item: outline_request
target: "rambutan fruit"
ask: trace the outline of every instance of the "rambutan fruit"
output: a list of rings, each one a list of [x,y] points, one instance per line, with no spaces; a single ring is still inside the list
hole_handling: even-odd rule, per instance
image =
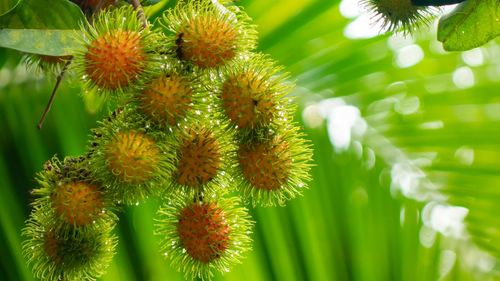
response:
[[[226,76],[220,90],[220,95],[223,109],[233,125],[239,129],[243,130],[252,131],[259,128],[267,127],[276,122],[286,121],[292,109],[290,101],[284,97],[291,89],[291,85],[286,82],[288,76],[280,73],[281,68],[275,66],[273,62],[263,55],[255,55],[247,60],[238,60],[232,67],[228,67]]]
[[[105,148],[105,156],[107,159],[108,169],[121,181],[125,183],[135,184],[142,183],[150,179],[153,175],[155,168],[158,164],[160,155],[160,150],[156,145],[154,140],[140,131],[136,130],[117,132],[107,144]]]
[[[49,209],[43,207],[34,210],[27,222],[22,234],[26,238],[23,242],[23,253],[29,264],[31,264],[35,277],[45,280],[94,280],[103,274],[110,263],[113,255],[116,244],[116,238],[111,235],[112,225],[110,224],[101,225],[101,228],[90,231],[78,231],[68,226],[56,226],[52,224],[52,214],[46,211]]]
[[[239,206],[239,198],[222,198],[212,197],[207,200],[193,202],[192,198],[188,197],[183,199],[177,198],[170,204],[166,204],[158,211],[157,228],[156,234],[160,236],[161,241],[160,248],[166,258],[170,259],[172,266],[182,271],[187,278],[199,278],[203,280],[210,279],[213,275],[213,270],[227,271],[231,263],[239,263],[243,253],[249,248],[252,222],[245,208]]]
[[[237,56],[239,52],[254,48],[256,33],[253,27],[249,23],[248,17],[241,12],[221,5],[215,5],[212,1],[204,0],[199,1],[190,1],[187,3],[178,4],[177,7],[166,15],[161,23],[175,36],[174,41],[176,47],[175,51],[179,59],[189,62],[202,69],[216,68],[225,64]]]
[[[172,168],[173,154],[167,146],[164,134],[160,131],[150,129],[150,125],[138,114],[128,108],[112,117],[101,123],[102,127],[95,131],[94,138],[91,143],[92,155],[90,161],[90,166],[93,174],[103,185],[115,200],[129,204],[135,204],[152,194],[159,194],[164,182],[170,179]]]
[[[28,68],[32,70],[36,73],[41,73],[51,75],[59,75],[62,70],[67,62],[72,59],[72,56],[53,56],[34,54],[27,54],[24,60]]]
[[[91,184],[84,182],[69,182],[56,186],[51,196],[52,206],[57,214],[70,224],[75,224],[80,226],[92,223],[101,213],[103,209],[104,201],[103,203],[102,193],[96,185]]]
[[[382,27],[388,31],[398,31],[400,28],[405,34],[409,33],[420,25],[430,23],[430,19],[433,14],[433,8],[422,6],[417,6],[413,4],[412,0],[363,0],[363,5],[373,14],[372,18],[376,21],[381,22]]]
[[[155,52],[158,46],[156,34],[147,27],[143,28],[133,8],[125,5],[124,7],[111,10],[99,14],[92,25],[88,24],[83,27],[84,31],[80,39],[82,48],[74,51],[75,55],[73,63],[74,67],[82,78],[87,89],[94,90],[117,97],[116,94],[122,93],[132,90],[139,90],[151,77],[157,73],[157,56]]]
[[[173,148],[176,152],[176,160],[170,188],[172,192],[177,192],[182,191],[190,193],[210,192],[210,191],[228,188],[229,178],[231,172],[234,164],[234,154],[235,148],[231,139],[232,133],[223,129],[225,125],[216,119],[208,122],[201,122],[197,124],[189,124],[179,130],[173,135],[174,141]],[[215,122],[219,122],[218,126]]]
[[[46,208],[44,212],[52,214],[51,224],[57,227],[64,226],[70,226],[79,229],[79,231],[92,231],[99,228],[104,224],[108,224],[114,222],[116,218],[112,211],[114,205],[108,198],[99,182],[94,179],[91,175],[87,165],[88,158],[83,156],[81,157],[67,157],[61,162],[55,156],[45,164],[45,169],[37,175],[37,181],[40,186],[31,193],[37,197],[33,203],[33,206],[38,209]]]
[[[188,112],[193,106],[193,94],[192,80],[184,75],[175,73],[163,74],[149,82],[137,97],[139,110],[149,119],[157,124],[171,127],[175,125],[186,116]]]
[[[297,127],[285,127],[276,134],[260,139],[252,139],[241,141],[237,155],[239,166],[237,177],[243,182],[239,186],[243,196],[244,197],[251,200],[254,206],[258,204],[265,206],[282,205],[290,199],[300,194],[309,179],[310,164],[312,157],[312,151],[308,142],[303,139],[303,135]]]

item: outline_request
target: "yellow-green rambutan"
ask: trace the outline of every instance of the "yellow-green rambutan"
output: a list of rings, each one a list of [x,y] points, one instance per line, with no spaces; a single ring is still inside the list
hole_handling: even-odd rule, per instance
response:
[[[182,60],[193,64],[202,69],[215,68],[224,65],[233,59],[242,51],[246,51],[254,48],[256,39],[256,33],[253,26],[249,22],[249,18],[243,13],[236,9],[232,9],[221,5],[215,5],[212,1],[204,0],[192,1],[178,4],[176,8],[168,13],[161,22],[172,34],[175,45],[175,52],[178,58]]]
[[[238,161],[239,167],[237,176],[242,182],[238,185],[243,196],[248,199],[255,205],[259,204],[264,206],[283,205],[290,199],[295,197],[300,194],[306,185],[306,181],[310,179],[309,172],[311,165],[312,151],[308,142],[304,138],[298,127],[293,127],[290,125],[284,125],[284,127],[276,133],[265,136],[261,138],[247,139],[241,141],[238,151]]]
[[[214,269],[221,272],[229,270],[230,264],[239,263],[243,253],[250,247],[251,238],[250,237],[252,222],[245,208],[239,206],[239,198],[221,198],[215,197],[205,198],[201,201],[193,201],[191,197],[173,199],[170,204],[166,204],[158,211],[157,228],[156,234],[160,236],[161,241],[160,248],[165,257],[170,259],[172,266],[183,272],[187,279],[198,278],[205,280],[212,278]]]
[[[35,277],[45,280],[94,280],[102,275],[110,263],[113,255],[117,240],[111,233],[113,226],[112,224],[102,224],[101,228],[90,231],[79,231],[69,226],[57,225],[51,224],[52,220],[52,214],[46,211],[49,209],[40,205],[41,208],[35,208],[27,222],[25,227],[22,233],[25,239],[23,242],[23,253],[29,264],[31,264],[33,271]]]
[[[148,27],[144,28],[138,18],[137,13],[130,5],[100,13],[95,19],[92,25],[88,23],[82,27],[83,32],[80,38],[81,48],[74,50],[75,55],[73,62],[74,68],[82,79],[87,90],[96,90],[104,94],[116,97],[130,90],[140,90],[143,84],[148,82],[152,76],[156,74],[159,68],[157,51],[158,47],[158,35]]]
[[[111,118],[101,122],[101,127],[94,131],[94,137],[91,143],[92,149],[91,158],[89,162],[94,177],[103,183],[104,187],[116,201],[128,204],[135,204],[153,194],[158,194],[162,192],[162,188],[169,179],[173,168],[173,153],[167,143],[163,132],[151,129],[151,125],[138,114],[127,108]]]
[[[210,115],[206,117],[200,116],[201,120],[194,119],[190,122],[174,131],[172,145],[176,155],[176,159],[170,187],[171,192],[186,192],[190,194],[195,194],[217,190],[225,190],[230,187],[230,176],[235,164],[235,157],[234,152],[236,149],[232,139],[233,135],[230,130],[226,130],[227,124]]]
[[[161,130],[170,130],[191,119],[195,111],[203,110],[206,105],[207,91],[202,86],[200,79],[190,71],[186,69],[177,59],[167,58],[162,65],[162,73],[153,79],[134,95],[134,101],[139,113],[156,125]]]
[[[56,226],[72,227],[81,231],[92,231],[99,228],[104,224],[108,224],[114,222],[116,218],[112,211],[115,206],[103,189],[101,183],[92,177],[88,168],[88,159],[85,155],[80,157],[68,157],[61,161],[54,157],[44,165],[44,170],[37,175],[38,188],[34,189],[32,193],[37,197],[32,204],[36,208],[46,208],[45,213],[52,214],[50,224]]]
[[[286,122],[294,108],[291,103],[291,99],[285,96],[291,91],[292,85],[287,82],[288,75],[280,72],[282,68],[275,66],[274,62],[264,55],[253,55],[246,59],[239,60],[226,69],[226,73],[220,90],[221,106],[232,124],[241,131],[251,132],[260,128],[267,128],[277,123]]]

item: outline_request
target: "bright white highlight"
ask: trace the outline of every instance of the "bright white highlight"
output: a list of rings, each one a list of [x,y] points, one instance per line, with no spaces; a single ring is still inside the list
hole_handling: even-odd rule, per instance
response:
[[[453,76],[452,77],[453,81],[456,86],[457,87],[462,89],[467,88],[473,87],[475,83],[475,79],[474,74],[470,67],[460,67],[453,72]]]
[[[461,56],[463,61],[468,65],[472,67],[475,67],[480,66],[484,64],[484,56],[482,51],[481,48],[478,48],[463,52]]]
[[[396,53],[395,63],[398,67],[403,68],[407,68],[415,65],[419,63],[424,57],[424,53],[422,49],[419,45],[413,44],[400,48]]]
[[[463,237],[465,227],[464,220],[467,215],[469,211],[467,208],[456,206],[452,206],[440,204],[435,202],[431,202],[426,205],[423,210],[422,217],[424,224],[429,226],[433,229],[439,232],[445,236],[457,238]]]

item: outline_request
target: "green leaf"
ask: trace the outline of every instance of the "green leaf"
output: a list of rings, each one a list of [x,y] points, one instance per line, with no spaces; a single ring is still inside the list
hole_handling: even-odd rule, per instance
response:
[[[68,51],[68,49],[78,47],[77,43],[74,39],[77,31],[73,30],[56,30],[34,29],[2,29],[0,32],[0,47],[9,48],[28,53],[31,53],[54,56],[60,56],[71,55]]]
[[[1,0],[0,3],[0,16],[5,14],[12,10],[13,9],[19,4],[20,0]]]
[[[49,5],[46,1],[34,0],[21,1],[16,7],[0,17],[0,28],[4,28],[19,29],[23,28],[30,29],[75,29],[79,28],[79,23],[85,19],[81,9],[75,4],[67,0],[51,0]]]
[[[472,49],[480,46],[500,35],[500,2],[497,0],[469,0],[459,5],[449,14],[440,18],[438,29],[438,40],[442,42],[445,50],[452,51],[462,51]]]

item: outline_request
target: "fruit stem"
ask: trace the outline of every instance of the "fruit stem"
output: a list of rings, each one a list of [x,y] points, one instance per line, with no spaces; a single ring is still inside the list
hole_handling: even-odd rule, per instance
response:
[[[141,5],[139,0],[132,0],[131,2],[135,10],[137,11],[139,19],[140,21],[141,19],[143,28],[147,28],[148,24],[147,20],[145,16],[144,11]]]
[[[416,6],[440,6],[456,4],[461,3],[467,1],[465,0],[412,0],[412,4]]]
[[[55,98],[57,91],[66,71],[68,67],[71,62],[70,58],[65,64],[58,76],[57,75],[56,83],[53,89],[47,105],[45,109],[37,126],[39,130],[41,129],[46,119],[47,115],[51,108]]]

